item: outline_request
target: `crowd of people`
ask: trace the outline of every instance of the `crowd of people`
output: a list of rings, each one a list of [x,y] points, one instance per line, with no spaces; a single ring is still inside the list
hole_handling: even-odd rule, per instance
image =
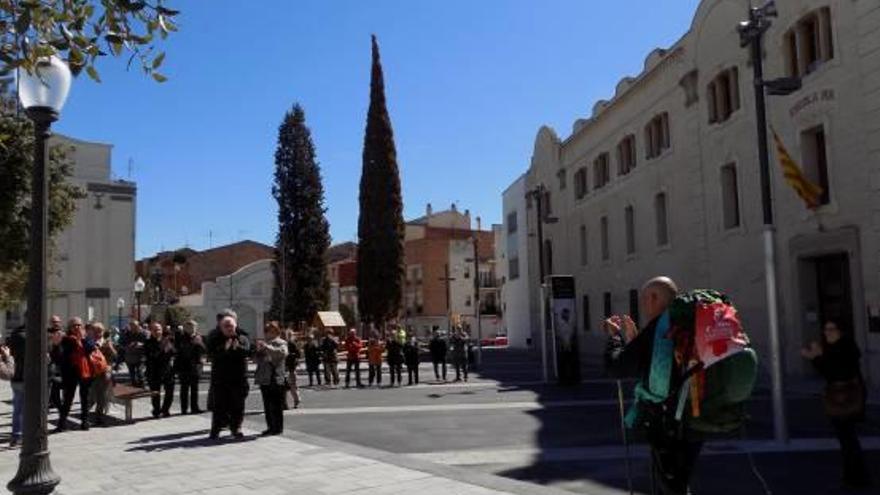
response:
[[[246,399],[249,393],[248,363],[252,360],[256,365],[253,380],[262,397],[267,428],[262,435],[277,435],[283,431],[283,410],[301,405],[296,369],[303,357],[309,386],[336,387],[340,385],[339,354],[345,355],[345,386],[365,387],[361,377],[361,357],[366,357],[368,368],[368,386],[382,386],[384,359],[391,386],[403,386],[403,368],[407,373],[407,385],[419,384],[420,347],[417,339],[400,328],[393,329],[383,340],[375,330],[365,343],[352,328],[341,342],[332,330],[309,330],[301,343],[293,329],[284,329],[275,321],[264,327],[264,338],[252,340],[248,332],[239,327],[236,313],[228,309],[216,315],[216,327],[203,336],[196,321],[191,320],[175,328],[153,320],[144,325],[132,320],[124,330],[107,329],[99,322],[85,322],[80,318],[71,318],[64,327],[59,316],[51,316],[48,331],[48,375],[49,405],[59,413],[55,432],[65,431],[74,401],[78,396],[80,405],[79,427],[84,430],[105,424],[111,397],[119,376],[113,374],[125,364],[128,379],[118,381],[128,387],[149,389],[153,418],[170,417],[179,385],[179,414],[201,414],[199,388],[206,364],[210,362],[206,408],[212,411],[210,438],[217,439],[224,428],[228,428],[233,437],[240,438]],[[25,330],[21,327],[12,331],[0,349],[0,377],[11,382],[13,393],[11,446],[19,444],[22,425]],[[460,328],[448,340],[439,332],[434,333],[428,346],[436,380],[447,381],[447,362],[451,361],[457,381],[468,380],[468,335]]]

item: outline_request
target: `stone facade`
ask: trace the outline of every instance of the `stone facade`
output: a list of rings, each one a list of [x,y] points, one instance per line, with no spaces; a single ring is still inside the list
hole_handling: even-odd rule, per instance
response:
[[[733,298],[762,356],[768,354],[760,192],[753,89],[747,50],[741,48],[736,26],[747,16],[748,0],[703,0],[699,6],[690,29],[673,47],[651,51],[642,73],[621,79],[611,100],[597,102],[590,117],[576,121],[572,134],[563,140],[546,126],[539,131],[526,179],[527,190],[541,183],[548,188],[552,214],[560,220],[544,227],[553,273],[576,276],[584,355],[596,360],[604,349],[599,324],[604,314],[634,311],[633,291],[647,278],[660,273],[674,277],[683,288],[710,287],[724,290]],[[821,319],[837,319],[852,332],[863,351],[866,374],[875,385],[880,378],[880,156],[880,3],[843,0],[797,0],[777,3],[779,15],[766,35],[765,75],[769,79],[790,75],[802,76],[803,87],[789,96],[768,96],[768,120],[810,179],[826,186],[831,197],[815,211],[809,210],[784,180],[776,159],[771,156],[772,194],[775,217],[780,314],[785,370],[792,375],[809,370],[797,352],[804,343],[817,337]],[[530,297],[537,298],[536,240],[529,239]],[[520,222],[534,232],[535,218]],[[533,307],[533,329],[539,317]]]
[[[132,307],[133,296],[135,237],[135,222],[137,189],[133,182],[112,179],[111,162],[112,145],[85,141],[58,135],[52,137],[50,143],[66,147],[74,165],[71,182],[81,187],[86,193],[85,197],[77,201],[77,210],[70,226],[57,237],[55,255],[48,282],[49,293],[48,308],[49,314],[57,314],[64,319],[77,316],[102,322],[106,325],[120,324],[117,303],[120,298],[124,301],[123,321]]]

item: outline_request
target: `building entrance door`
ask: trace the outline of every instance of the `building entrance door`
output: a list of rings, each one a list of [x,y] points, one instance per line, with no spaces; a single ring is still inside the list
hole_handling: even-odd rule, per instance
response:
[[[842,253],[814,258],[813,263],[815,267],[819,323],[829,321],[835,321],[842,330],[852,336],[854,331],[853,307],[849,257],[846,253]]]

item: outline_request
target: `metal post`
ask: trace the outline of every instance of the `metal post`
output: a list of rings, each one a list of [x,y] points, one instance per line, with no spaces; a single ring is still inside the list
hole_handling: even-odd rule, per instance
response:
[[[766,114],[765,85],[763,70],[763,36],[770,25],[765,8],[750,8],[749,30],[741,31],[750,45],[756,108],[756,118],[761,185],[761,196],[764,227],[763,240],[765,261],[764,265],[766,296],[768,316],[768,328],[771,351],[771,374],[774,429],[774,438],[779,442],[788,442],[788,434],[785,410],[781,344],[779,332],[777,293],[775,267],[775,234],[771,192]]]
[[[50,494],[60,482],[60,478],[51,468],[47,429],[48,401],[47,337],[46,326],[46,302],[48,215],[48,185],[46,151],[46,143],[49,136],[51,123],[57,119],[57,113],[50,108],[38,107],[27,109],[28,116],[33,120],[35,128],[35,142],[32,186],[30,242],[27,305],[27,331],[25,351],[24,388],[23,427],[22,446],[17,474],[6,487],[16,495],[31,494]]]
[[[478,231],[473,238],[474,260],[474,284],[475,294],[474,298],[475,306],[475,311],[477,330],[477,366],[482,365],[482,341],[480,295],[479,266],[478,243]]]
[[[546,334],[546,313],[547,309],[546,304],[545,269],[543,230],[544,215],[543,208],[543,200],[544,188],[543,184],[539,184],[533,192],[536,200],[537,228],[536,226],[538,246],[540,294],[541,300],[540,308],[541,312],[540,321],[540,335],[542,359],[543,379],[544,383],[549,383]]]

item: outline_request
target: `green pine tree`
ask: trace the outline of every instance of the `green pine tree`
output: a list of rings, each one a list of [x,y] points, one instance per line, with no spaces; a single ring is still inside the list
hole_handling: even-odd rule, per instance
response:
[[[287,112],[279,129],[278,144],[275,155],[276,171],[272,193],[278,204],[278,230],[273,268],[275,277],[271,313],[272,318],[290,324],[311,321],[317,311],[325,310],[329,301],[329,283],[327,277],[327,253],[330,242],[328,221],[325,216],[324,195],[321,175],[309,129],[305,123],[305,112],[297,103],[291,111]]]
[[[386,106],[383,75],[376,36],[372,36],[372,67],[370,100],[366,128],[363,155],[363,165],[360,186],[360,211],[358,229],[358,271],[357,278],[359,310],[363,321],[380,325],[398,315],[401,303],[404,268],[404,228],[400,179],[391,122]]]

